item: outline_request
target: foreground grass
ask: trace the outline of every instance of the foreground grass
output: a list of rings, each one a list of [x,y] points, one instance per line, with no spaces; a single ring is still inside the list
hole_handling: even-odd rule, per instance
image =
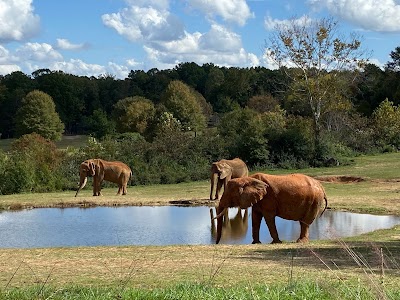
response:
[[[178,246],[88,247],[36,249],[0,249],[0,299],[56,299],[311,299],[399,299],[400,291],[400,225],[393,228],[342,240],[324,241],[314,241],[307,244],[299,244],[288,242],[278,245],[208,245],[198,246],[182,245]]]
[[[228,299],[233,300],[238,299],[242,300],[249,299],[268,299],[272,300],[277,299],[283,300],[302,299],[317,299],[321,300],[328,299],[361,299],[365,300],[372,299],[399,299],[400,293],[395,290],[389,290],[384,293],[371,291],[359,282],[355,282],[350,285],[345,286],[339,283],[328,284],[304,281],[306,282],[293,282],[285,286],[275,284],[267,285],[240,286],[231,288],[218,288],[205,284],[197,284],[185,283],[166,289],[159,289],[147,290],[131,288],[126,289],[88,288],[72,286],[67,288],[58,289],[50,288],[41,289],[37,288],[24,290],[16,290],[0,293],[0,299],[18,300],[29,299],[34,295],[43,299],[83,299],[87,300],[92,299],[108,300],[121,299],[177,299],[181,300],[204,299]]]

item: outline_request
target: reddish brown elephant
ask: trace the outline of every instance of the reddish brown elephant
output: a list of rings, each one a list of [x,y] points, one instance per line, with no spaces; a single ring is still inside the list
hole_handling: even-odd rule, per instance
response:
[[[210,200],[213,200],[213,192],[215,184],[215,181],[217,181],[217,184],[215,196],[214,200],[218,200],[223,185],[225,190],[228,181],[234,178],[244,177],[248,176],[248,170],[247,166],[244,161],[238,158],[230,160],[223,159],[219,161],[212,163],[211,170],[211,181]]]
[[[260,243],[259,234],[260,226],[262,218],[264,217],[272,239],[272,243],[281,243],[276,227],[275,220],[276,216],[289,220],[299,221],[301,229],[300,236],[296,242],[307,242],[309,239],[309,227],[312,222],[326,210],[327,206],[327,198],[324,189],[319,181],[303,174],[277,175],[270,175],[261,173],[257,173],[249,177],[233,179],[227,183],[227,187],[221,199],[217,208],[217,244],[220,240],[222,231],[223,217],[226,209],[230,207],[236,207],[245,208],[252,207],[252,227],[253,243]]]
[[[75,196],[76,197],[82,188],[86,185],[87,181],[87,177],[93,177],[93,196],[101,196],[101,185],[104,180],[118,184],[118,195],[125,195],[127,192],[127,185],[132,175],[132,171],[127,165],[122,162],[118,161],[107,161],[100,159],[90,159],[81,163],[79,171],[80,173],[80,184]]]

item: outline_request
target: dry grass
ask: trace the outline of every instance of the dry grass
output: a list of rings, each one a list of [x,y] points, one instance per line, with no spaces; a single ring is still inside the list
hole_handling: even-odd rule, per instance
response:
[[[182,282],[215,283],[220,286],[231,286],[239,284],[285,283],[289,280],[300,279],[304,277],[322,281],[332,280],[343,281],[359,279],[363,281],[371,280],[371,276],[379,281],[382,273],[382,261],[379,249],[383,249],[384,257],[384,282],[387,287],[399,285],[400,268],[398,258],[400,254],[400,227],[390,230],[380,230],[380,238],[384,237],[385,242],[373,243],[358,241],[349,241],[313,242],[307,245],[291,243],[276,245],[246,245],[172,246],[161,247],[149,246],[121,247],[91,247],[36,249],[0,249],[0,286],[5,287],[31,286],[44,284],[62,286],[74,285],[93,286],[123,286],[149,288],[170,286]],[[363,261],[362,265],[349,253],[350,249]]]

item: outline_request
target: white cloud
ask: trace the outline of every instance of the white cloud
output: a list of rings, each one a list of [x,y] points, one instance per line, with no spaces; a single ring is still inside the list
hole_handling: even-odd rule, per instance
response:
[[[0,64],[0,75],[6,75],[16,71],[21,71],[20,67],[18,65],[10,64],[5,64],[7,65]]]
[[[67,50],[80,50],[84,49],[88,47],[88,45],[84,43],[78,44],[74,44],[69,41],[66,39],[57,39],[57,42],[55,47],[58,49]]]
[[[20,67],[12,62],[16,62],[19,60],[15,57],[11,56],[8,50],[2,46],[0,44],[0,73],[1,75],[5,75],[10,73],[14,71],[20,71]]]
[[[253,18],[254,14],[250,10],[250,9],[245,0],[216,0],[212,1],[208,0],[187,0],[188,4],[195,9],[197,9],[205,14],[209,17],[212,18],[216,16],[220,16],[224,20],[232,23],[236,23],[243,27],[249,18]]]
[[[40,24],[40,17],[34,14],[32,4],[32,0],[0,0],[0,42],[21,41],[29,38],[37,34],[39,30]]]
[[[275,29],[277,25],[278,26],[284,26],[282,27],[289,26],[294,22],[294,23],[299,25],[310,24],[312,21],[312,19],[305,15],[299,18],[295,19],[283,19],[285,20],[274,19],[270,16],[269,15],[265,17],[264,21],[264,25],[265,29],[270,31]]]
[[[132,1],[125,1],[132,6],[111,14],[106,14],[102,16],[103,23],[132,42],[142,43],[150,66],[161,69],[172,68],[181,62],[192,61],[200,64],[213,62],[218,65],[229,66],[254,66],[260,64],[255,54],[247,53],[243,48],[241,36],[212,20],[209,31],[204,33],[198,32],[191,33],[186,31],[181,21],[174,15],[169,12],[167,2],[162,2],[158,6],[154,5],[154,1]],[[189,5],[203,12],[208,16],[215,15],[221,16],[224,20],[232,21],[233,19],[240,24],[244,24],[248,18],[252,16],[246,2],[242,0],[229,1],[225,0],[210,2],[198,0],[191,0]]]
[[[98,76],[98,75],[107,73],[107,71],[105,67],[97,64],[89,64],[79,59],[72,59],[68,61],[60,61],[54,62],[48,67],[52,70],[59,70],[72,74],[79,74],[83,76]]]
[[[44,62],[62,60],[62,55],[58,52],[52,48],[52,46],[46,43],[27,43],[17,49],[16,54],[19,58],[22,61],[26,60]]]
[[[152,7],[147,7],[131,6],[131,7],[123,9],[117,13],[105,14],[102,16],[102,20],[105,25],[117,31],[121,35],[133,42],[139,41],[166,40],[176,39],[180,37],[184,34],[183,26],[176,17],[172,15],[166,10],[158,10]]]
[[[242,45],[240,36],[233,32],[228,30],[224,27],[217,24],[213,24],[209,32],[202,35],[199,41],[200,49],[207,49],[216,51],[227,52],[234,52],[241,49]]]
[[[382,0],[378,1],[374,0],[308,0],[310,4],[316,8],[326,8],[332,14],[349,22],[362,27],[363,29],[381,32],[400,32],[400,4],[394,0]]]
[[[143,6],[153,7],[160,10],[167,10],[169,7],[169,1],[171,0],[125,0],[125,1],[128,5],[132,6],[145,7]]]

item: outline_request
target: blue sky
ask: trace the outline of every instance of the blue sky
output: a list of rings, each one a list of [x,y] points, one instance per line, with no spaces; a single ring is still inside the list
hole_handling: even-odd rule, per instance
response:
[[[400,45],[400,0],[308,0],[304,1],[286,0],[125,0],[0,0],[0,74],[5,75],[17,70],[29,74],[40,68],[59,70],[76,75],[95,76],[110,74],[123,79],[129,74],[130,70],[171,69],[181,62],[212,63],[220,66],[235,67],[264,66],[270,68],[264,54],[264,46],[276,23],[306,16],[313,19],[332,17],[339,22],[341,31],[345,36],[354,31],[363,37],[362,44],[366,50],[372,51],[371,62],[381,66],[390,60],[390,52]]]

